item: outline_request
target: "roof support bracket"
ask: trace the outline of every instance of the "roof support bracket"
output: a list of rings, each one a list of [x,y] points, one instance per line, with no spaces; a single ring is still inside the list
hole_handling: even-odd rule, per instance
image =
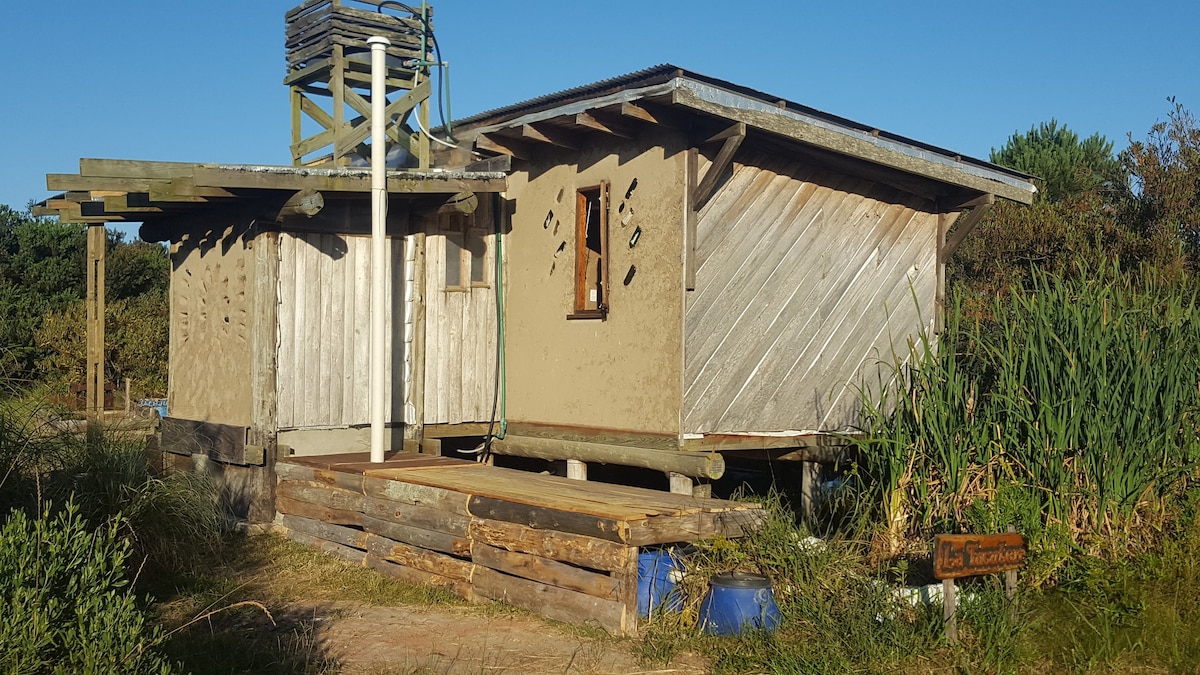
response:
[[[746,137],[746,125],[739,122],[705,140],[705,143],[724,141],[720,150],[703,177],[699,181],[696,189],[692,196],[692,209],[699,210],[713,194],[719,177],[731,164],[734,155]]]
[[[953,234],[946,242],[939,254],[939,260],[948,261],[965,238],[975,227],[986,213],[990,210],[993,204],[988,201],[973,207],[959,223]]]

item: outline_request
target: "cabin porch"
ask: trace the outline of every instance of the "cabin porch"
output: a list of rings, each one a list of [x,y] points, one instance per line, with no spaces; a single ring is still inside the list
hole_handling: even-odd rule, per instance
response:
[[[370,463],[368,452],[281,459],[277,465],[276,518],[274,528],[289,538],[406,582],[439,585],[470,601],[497,600],[558,620],[599,626],[616,635],[637,634],[637,560],[641,547],[684,542],[720,535],[735,538],[764,521],[765,513],[756,505],[531,473],[452,458],[412,453],[393,453],[382,463]]]

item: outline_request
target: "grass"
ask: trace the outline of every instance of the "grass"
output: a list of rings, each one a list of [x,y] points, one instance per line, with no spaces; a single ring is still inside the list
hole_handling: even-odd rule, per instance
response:
[[[159,601],[154,608],[157,620],[169,629],[175,629],[212,610],[245,601],[259,602],[270,614],[249,604],[177,631],[166,644],[166,653],[198,675],[234,672],[273,673],[337,673],[342,665],[331,655],[321,635],[322,622],[336,618],[343,607],[355,604],[383,606],[458,606],[464,603],[442,589],[402,584],[366,569],[352,567],[337,559],[271,534],[238,538],[220,557],[201,572],[178,576],[153,591]]]
[[[680,653],[693,652],[707,657],[714,673],[888,673],[905,672],[1006,673],[1200,673],[1200,521],[1183,512],[1175,522],[1188,524],[1172,532],[1164,547],[1119,560],[1080,556],[1062,571],[1063,583],[1053,588],[1031,588],[1024,576],[1015,608],[1005,599],[999,575],[960,581],[959,645],[948,644],[944,637],[940,602],[916,606],[898,601],[894,589],[903,584],[922,584],[930,581],[913,561],[899,560],[881,564],[866,539],[833,538],[818,546],[806,542],[808,534],[784,503],[772,496],[767,527],[737,542],[719,539],[700,543],[683,582],[686,601],[680,614],[655,616],[634,648],[647,667],[667,667]],[[702,635],[697,629],[698,606],[710,574],[731,569],[762,573],[771,578],[784,621],[774,635],[754,634],[731,638]]]

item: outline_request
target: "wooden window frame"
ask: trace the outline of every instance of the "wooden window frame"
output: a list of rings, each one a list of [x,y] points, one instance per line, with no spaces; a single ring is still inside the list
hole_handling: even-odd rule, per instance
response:
[[[444,261],[450,254],[450,242],[455,239],[459,248],[459,284],[450,284],[443,276],[444,290],[448,292],[466,292],[478,288],[491,288],[489,267],[492,251],[488,239],[489,232],[486,228],[473,227],[464,219],[460,222],[444,223],[439,229],[445,240]],[[481,281],[473,281],[470,276],[474,268],[472,253],[467,242],[476,237],[483,243],[484,249],[482,260],[482,268]]]
[[[597,186],[581,189],[576,191],[575,269],[572,313],[567,315],[567,319],[606,319],[610,308],[609,295],[611,288],[609,281],[609,271],[611,251],[608,227],[610,199],[610,183],[602,180]],[[598,204],[599,222],[598,229],[600,251],[596,253],[598,278],[593,285],[589,280],[592,276],[587,239],[588,229],[588,204],[591,193],[595,193]],[[591,300],[592,291],[596,292],[596,301]]]

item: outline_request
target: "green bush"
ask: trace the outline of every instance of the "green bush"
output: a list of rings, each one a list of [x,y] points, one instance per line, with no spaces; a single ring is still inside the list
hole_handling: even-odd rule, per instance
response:
[[[125,574],[131,548],[120,534],[119,519],[95,530],[89,530],[74,503],[70,503],[56,515],[48,505],[38,519],[31,520],[20,510],[11,511],[0,535],[0,596],[6,609],[0,613],[0,671],[15,673],[170,673],[174,670],[156,651],[162,636],[159,630],[150,626],[137,605]]]

